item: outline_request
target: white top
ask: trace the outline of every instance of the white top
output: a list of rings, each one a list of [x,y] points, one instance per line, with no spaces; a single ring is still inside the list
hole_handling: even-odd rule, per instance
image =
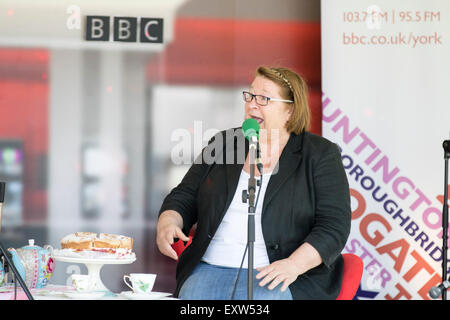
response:
[[[248,189],[248,184],[249,174],[242,170],[239,180],[237,188],[232,201],[207,250],[201,260],[207,263],[227,267],[239,268],[247,245],[248,211],[248,203],[242,203],[242,190]],[[271,173],[263,174],[263,180],[258,201],[255,212],[255,231],[254,254],[254,268],[265,266],[270,264],[262,232],[261,217],[263,202],[267,186],[270,179]],[[242,267],[248,269],[248,250]],[[260,188],[257,186],[255,194],[255,201]],[[256,177],[257,181],[260,178]]]

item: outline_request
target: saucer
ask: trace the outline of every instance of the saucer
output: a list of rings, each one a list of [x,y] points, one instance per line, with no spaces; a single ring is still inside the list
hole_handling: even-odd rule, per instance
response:
[[[104,296],[105,294],[106,293],[101,291],[97,291],[95,292],[65,292],[64,295],[72,299],[84,300],[89,299],[98,299]]]
[[[128,299],[137,300],[158,300],[171,295],[173,294],[169,293],[160,292],[140,293],[135,293],[132,291],[124,291],[120,293],[120,295]]]

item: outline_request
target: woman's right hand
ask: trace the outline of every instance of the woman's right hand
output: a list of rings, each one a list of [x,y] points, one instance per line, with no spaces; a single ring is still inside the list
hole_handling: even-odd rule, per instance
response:
[[[167,210],[162,213],[159,218],[157,226],[157,245],[160,252],[165,255],[175,260],[178,260],[178,255],[172,247],[175,238],[181,239],[183,241],[189,241],[189,237],[188,237],[182,232],[183,222],[181,215],[177,212],[173,210]]]

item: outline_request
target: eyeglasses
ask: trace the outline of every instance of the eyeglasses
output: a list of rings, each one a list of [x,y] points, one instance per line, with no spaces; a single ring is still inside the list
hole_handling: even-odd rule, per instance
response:
[[[269,102],[270,100],[275,101],[290,103],[292,103],[295,101],[282,99],[277,98],[273,98],[261,95],[256,95],[246,91],[243,91],[243,97],[245,102],[251,102],[255,97],[256,104],[260,105],[261,106],[266,106]]]

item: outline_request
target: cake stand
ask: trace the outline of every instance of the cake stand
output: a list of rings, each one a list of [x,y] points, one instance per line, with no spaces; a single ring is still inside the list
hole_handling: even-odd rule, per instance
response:
[[[57,261],[72,263],[76,263],[85,264],[88,270],[88,275],[91,276],[94,291],[101,291],[112,292],[106,288],[101,279],[100,275],[101,269],[104,265],[108,265],[129,264],[133,263],[136,259],[135,257],[128,258],[114,259],[105,259],[83,258],[76,257],[58,256],[52,257]]]

